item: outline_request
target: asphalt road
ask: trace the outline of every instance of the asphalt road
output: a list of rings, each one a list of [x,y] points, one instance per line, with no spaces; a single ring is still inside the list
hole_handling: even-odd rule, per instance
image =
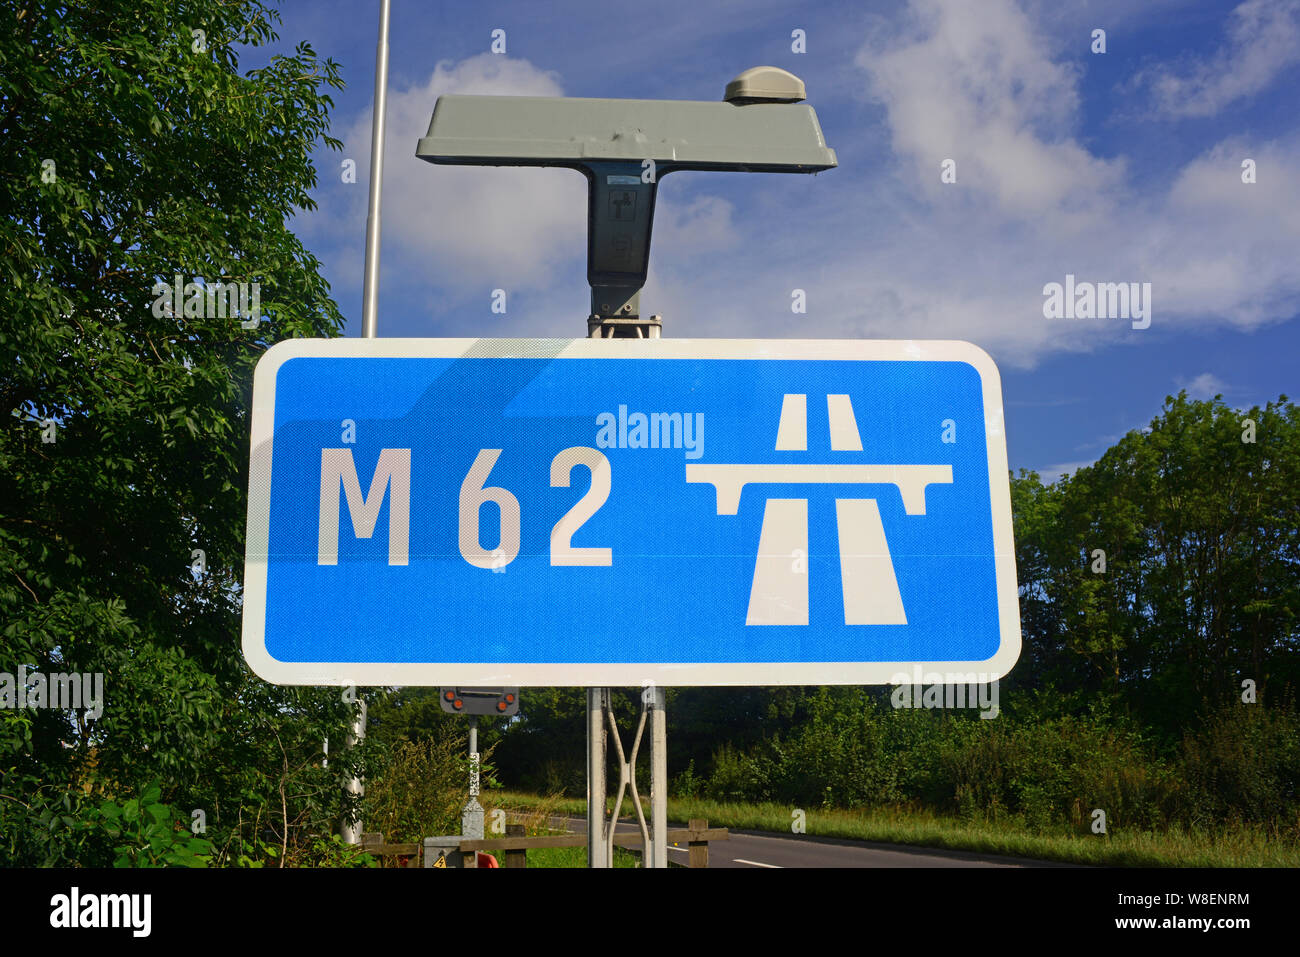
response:
[[[974,853],[803,835],[780,835],[764,832],[730,829],[730,840],[710,843],[709,867],[764,869],[795,868],[860,868],[1043,867],[1062,866],[1047,862]],[[669,845],[670,861],[688,864],[688,848]],[[564,818],[569,830],[585,834],[586,823],[584,818]],[[620,819],[618,833],[638,833],[636,824]],[[671,823],[671,827],[686,826]]]

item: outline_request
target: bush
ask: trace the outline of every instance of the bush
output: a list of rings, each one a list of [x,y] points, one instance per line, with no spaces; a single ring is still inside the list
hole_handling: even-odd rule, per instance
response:
[[[956,747],[950,738],[939,754],[940,778],[952,783],[951,803],[968,815],[984,810],[992,818],[1010,812],[1032,829],[1044,829],[1065,824],[1087,829],[1093,809],[1105,810],[1108,825],[1155,827],[1165,824],[1177,785],[1176,774],[1135,730],[1099,714],[1078,717],[1066,716],[1043,722],[1021,720],[979,729]]]
[[[161,789],[157,783],[147,786],[138,796],[94,802],[83,795],[66,792],[59,794],[47,789],[34,795],[22,814],[10,813],[0,814],[0,829],[10,838],[5,864],[72,867],[206,867],[213,858],[212,842],[191,833],[188,814],[161,801]]]
[[[1093,808],[1104,809],[1109,825],[1149,828],[1166,825],[1184,800],[1176,764],[1160,756],[1155,747],[1129,720],[1113,716],[1103,702],[1080,714],[1069,714],[1060,703],[1034,702],[1019,715],[1006,712],[989,721],[974,713],[892,709],[865,695],[836,711],[814,705],[808,718],[785,737],[775,735],[746,754],[724,745],[700,791],[713,799],[752,802],[774,801],[804,807],[856,807],[918,805],[975,819],[1011,817],[1033,829],[1089,827]]]
[[[707,781],[696,772],[694,759],[690,759],[687,768],[672,779],[672,796],[679,798],[691,799],[702,796]]]
[[[708,797],[723,801],[755,801],[774,800],[770,782],[770,763],[758,754],[744,755],[727,744],[714,753],[713,768],[705,790]]]
[[[1208,714],[1202,732],[1185,736],[1182,748],[1182,762],[1188,785],[1185,813],[1192,823],[1202,825],[1243,822],[1295,825],[1300,817],[1300,720],[1293,701],[1285,701],[1281,706],[1269,707],[1263,704],[1229,704]]]
[[[445,733],[438,736],[400,742],[394,746],[383,771],[365,787],[365,830],[381,832],[388,843],[420,842],[427,836],[460,833],[462,808],[467,799],[468,773],[467,738],[455,733]],[[485,788],[497,786],[489,762],[491,748],[481,758],[480,781]]]

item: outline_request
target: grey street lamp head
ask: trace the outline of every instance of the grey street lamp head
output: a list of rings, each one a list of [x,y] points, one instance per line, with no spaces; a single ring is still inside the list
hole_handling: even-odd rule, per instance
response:
[[[835,152],[826,146],[814,109],[804,103],[804,84],[794,75],[775,67],[758,67],[741,73],[727,87],[724,102],[501,96],[445,95],[438,97],[426,137],[418,141],[416,156],[437,165],[548,166],[577,169],[588,178],[588,280],[592,288],[592,322],[639,320],[639,292],[646,278],[658,178],[679,170],[816,173],[837,166]]]

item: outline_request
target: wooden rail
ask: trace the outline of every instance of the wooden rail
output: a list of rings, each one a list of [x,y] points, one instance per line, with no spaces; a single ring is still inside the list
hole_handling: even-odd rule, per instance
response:
[[[418,843],[394,844],[383,843],[383,835],[379,832],[364,832],[361,836],[360,846],[362,851],[378,859],[380,867],[391,866],[402,866],[408,868],[418,868],[420,864],[422,845]],[[405,864],[396,863],[388,865],[385,858],[410,858]]]
[[[462,840],[458,849],[464,853],[498,850],[506,851],[506,868],[527,867],[526,854],[530,849],[573,847],[587,847],[587,834],[524,836],[522,824],[508,824],[506,837],[501,838]],[[708,868],[708,842],[730,839],[727,828],[709,828],[706,819],[691,819],[687,828],[670,829],[665,836],[667,844],[686,844],[689,851],[689,867]],[[378,858],[383,867],[385,857],[410,857],[404,867],[419,868],[422,844],[384,844],[380,833],[370,832],[362,835],[361,846],[364,851]],[[639,832],[615,833],[614,844],[626,848],[641,847],[643,841]]]
[[[507,867],[526,867],[526,861],[513,864],[511,852],[542,848],[583,847],[587,846],[587,836],[583,834],[571,834],[528,837],[508,834],[503,838],[461,841],[459,848],[462,852],[501,850],[507,851]],[[708,867],[708,842],[730,839],[727,828],[708,828],[706,819],[691,819],[687,828],[670,829],[665,836],[668,844],[687,844],[689,852],[689,867]],[[641,847],[642,839],[638,832],[615,834],[614,844],[621,847]],[[523,855],[512,855],[516,860]]]

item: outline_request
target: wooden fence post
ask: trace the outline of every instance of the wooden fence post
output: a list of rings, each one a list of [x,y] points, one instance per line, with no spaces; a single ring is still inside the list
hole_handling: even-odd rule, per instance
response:
[[[707,868],[709,855],[708,842],[691,840],[688,844],[689,852],[689,868]],[[708,826],[707,819],[690,819],[688,825],[690,831],[706,831]]]
[[[360,850],[367,853],[373,853],[372,848],[383,844],[383,837],[382,832],[363,832],[360,836]],[[375,855],[380,867],[384,866],[383,856]]]
[[[505,868],[527,868],[527,851],[523,848],[519,849],[506,849],[505,854]],[[506,837],[525,837],[525,828],[523,824],[506,824]]]

